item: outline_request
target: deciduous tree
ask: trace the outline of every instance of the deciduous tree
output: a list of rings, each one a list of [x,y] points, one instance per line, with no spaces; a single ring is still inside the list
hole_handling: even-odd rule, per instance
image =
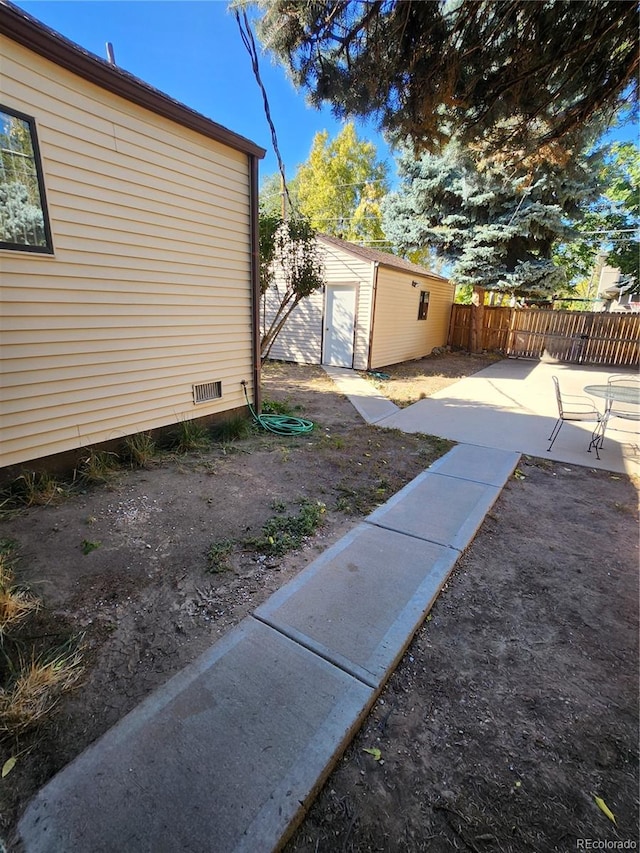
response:
[[[558,247],[555,259],[566,268],[569,277],[593,280],[595,267],[604,263],[619,268],[624,276],[635,282],[633,290],[640,288],[640,156],[637,146],[630,142],[614,143],[606,152],[603,163],[598,175],[601,193],[585,212],[583,220],[579,223],[573,240]]]
[[[308,160],[300,166],[293,181],[300,211],[317,230],[346,240],[380,244],[384,237],[382,229],[380,204],[387,191],[387,168],[384,162],[378,161],[376,148],[373,143],[359,138],[353,124],[349,122],[332,141],[326,130],[316,134]]]
[[[273,344],[289,316],[299,302],[324,284],[324,271],[317,244],[315,231],[305,219],[297,216],[284,219],[273,215],[262,215],[259,224],[260,252],[260,287],[263,298],[263,327],[261,339],[261,359],[267,358]],[[269,290],[270,299],[266,299]]]

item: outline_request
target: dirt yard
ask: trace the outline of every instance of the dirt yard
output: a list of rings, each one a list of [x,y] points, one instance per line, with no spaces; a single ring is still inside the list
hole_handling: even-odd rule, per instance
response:
[[[524,460],[449,583],[357,737],[287,847],[287,851],[570,851],[580,838],[623,840],[638,838],[637,662],[638,538],[636,489],[623,477],[531,459]],[[274,364],[265,369],[264,398],[289,404],[317,424],[312,434],[288,439],[259,433],[188,455],[163,454],[144,469],[117,471],[105,484],[3,517],[0,537],[15,549],[17,577],[41,595],[45,607],[16,642],[59,640],[84,634],[85,676],[63,699],[47,723],[32,732],[0,739],[0,763],[17,756],[15,767],[0,783],[1,832],[8,845],[19,814],[38,787],[154,689],[209,646],[373,508],[384,501],[450,447],[445,441],[367,427],[319,368]],[[415,399],[487,365],[485,360],[450,354],[407,366]],[[299,548],[281,556],[264,547],[266,524],[296,518],[303,507],[324,505],[320,530]],[[595,804],[599,796],[616,815],[617,827]],[[380,749],[379,761],[363,749]]]

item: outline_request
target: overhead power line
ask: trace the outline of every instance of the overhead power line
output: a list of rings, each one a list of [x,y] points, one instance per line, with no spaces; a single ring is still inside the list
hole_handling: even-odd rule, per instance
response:
[[[640,226],[633,228],[629,228],[611,229],[591,231],[581,231],[580,234],[593,235],[616,234],[621,233],[635,233],[640,231]]]
[[[279,147],[275,125],[272,119],[268,96],[260,75],[258,54],[249,21],[246,12],[242,9],[242,13],[236,8],[234,12],[242,40],[249,54],[255,78],[262,94],[265,116],[269,125],[271,134],[273,147],[275,152],[282,181],[283,189],[291,209],[292,205],[286,180],[285,168]]]

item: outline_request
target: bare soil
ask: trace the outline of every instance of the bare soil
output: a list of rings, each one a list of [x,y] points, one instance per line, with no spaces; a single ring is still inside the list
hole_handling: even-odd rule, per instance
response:
[[[479,371],[500,360],[501,356],[488,353],[480,354],[471,354],[463,351],[453,352],[446,351],[440,354],[384,367],[372,373],[368,377],[383,395],[402,408],[442,390],[462,378]]]
[[[638,538],[636,490],[626,477],[529,458],[505,490],[373,710],[286,849],[290,851],[574,851],[578,837],[625,840],[638,838],[638,634]],[[64,696],[47,723],[24,735],[0,739],[0,764],[13,754],[18,764],[0,783],[1,836],[9,840],[21,811],[39,787],[149,693],[212,644],[330,544],[450,447],[442,440],[367,427],[320,368],[272,363],[264,371],[264,395],[268,400],[286,401],[317,424],[313,433],[288,439],[261,433],[184,456],[163,454],[146,469],[118,471],[106,484],[2,519],[0,535],[18,543],[18,576],[43,598],[44,611],[23,629],[22,644],[34,637],[56,640],[84,632],[85,675],[80,685]],[[281,557],[259,552],[252,543],[270,518],[296,514],[302,500],[325,504],[322,528],[298,549]],[[480,370],[486,362],[459,354],[421,360],[411,394]],[[207,554],[217,544],[231,545],[227,565],[214,572]],[[616,815],[616,827],[594,803],[601,796]],[[380,748],[380,760],[362,750]]]

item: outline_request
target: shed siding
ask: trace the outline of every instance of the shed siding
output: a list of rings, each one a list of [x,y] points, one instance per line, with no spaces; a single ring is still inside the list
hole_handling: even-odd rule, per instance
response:
[[[379,266],[371,359],[372,369],[428,355],[434,347],[446,345],[450,314],[454,288],[450,283],[438,278],[400,271]],[[430,292],[427,320],[417,320],[421,289]],[[417,281],[419,286],[414,288],[411,281]]]
[[[270,353],[270,358],[303,363],[322,364],[323,333],[322,326],[326,310],[324,287],[300,302],[293,311],[275,341]],[[366,368],[370,324],[372,264],[354,257],[350,254],[330,245],[324,245],[321,240],[319,247],[325,270],[325,280],[327,284],[354,284],[358,286],[357,321],[354,366],[362,369]],[[263,309],[268,324],[274,315],[277,305],[277,295],[273,287],[268,293]]]
[[[325,266],[327,284],[355,284],[357,288],[357,310],[354,355],[354,369],[367,369],[369,338],[371,323],[373,268],[372,263],[357,257],[331,244],[324,243],[320,240]]]
[[[248,156],[145,110],[82,79],[1,36],[2,100],[7,106],[36,118],[55,256],[0,250],[2,316],[0,320],[2,371],[1,467],[244,405],[241,380],[252,380],[250,253],[250,182]],[[195,406],[192,399],[192,383],[222,380],[223,398]]]
[[[321,360],[323,310],[323,288],[303,300],[296,306],[274,342],[270,354],[270,358],[305,364],[319,364]],[[275,291],[271,291],[269,295],[268,311],[267,316],[269,323],[277,307]]]

